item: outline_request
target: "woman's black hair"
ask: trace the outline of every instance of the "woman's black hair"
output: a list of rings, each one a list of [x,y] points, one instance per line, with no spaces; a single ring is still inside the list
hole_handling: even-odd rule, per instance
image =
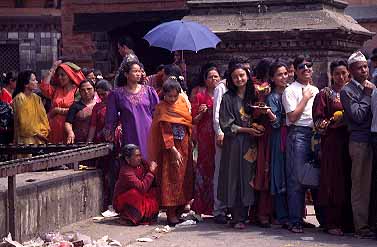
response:
[[[30,70],[24,70],[18,74],[17,82],[15,91],[13,93],[13,98],[18,94],[25,91],[25,86],[29,84],[31,77],[32,74],[36,75],[36,73],[34,71]]]
[[[95,87],[96,90],[100,89],[107,92],[112,90],[112,85],[107,81],[108,80],[103,79],[99,80],[96,84]]]
[[[92,73],[94,73],[94,69],[85,67],[83,68],[81,69],[83,70],[81,70],[85,77],[89,74]]]
[[[18,73],[15,71],[10,71],[6,73],[4,80],[4,85],[9,85],[11,81],[16,81],[18,76]]]
[[[156,73],[157,73],[163,70],[165,65],[163,64],[161,64],[157,66],[155,72]]]
[[[131,158],[133,154],[134,154],[136,150],[140,150],[140,149],[137,145],[133,144],[128,144],[124,145],[121,149],[121,157],[125,159],[127,158]]]
[[[118,44],[121,46],[127,46],[128,48],[133,50],[134,48],[134,42],[131,37],[127,36],[123,36],[118,40]]]
[[[207,63],[203,65],[201,69],[201,76],[200,81],[198,85],[202,87],[204,87],[206,86],[205,82],[207,78],[209,72],[213,70],[217,71],[220,76],[220,72],[216,64],[212,63]]]
[[[255,68],[255,77],[260,80],[264,80],[268,79],[269,75],[270,65],[272,64],[273,60],[270,58],[262,58],[257,64]]]
[[[102,72],[100,71],[102,70],[97,69],[95,70],[93,71],[95,72],[93,72],[97,79],[98,76],[103,76]]]
[[[131,61],[127,63],[126,64],[120,71],[118,82],[118,87],[127,85],[127,79],[125,75],[123,74],[128,73],[129,73],[133,65],[137,65],[141,68],[143,68],[143,66],[140,62],[136,61]]]
[[[173,90],[175,90],[179,93],[183,92],[180,84],[178,80],[173,76],[171,76],[163,83],[162,88],[163,93],[166,94]]]
[[[176,78],[179,83],[180,84],[183,91],[187,91],[187,86],[185,82],[180,69],[179,66],[178,66],[174,64],[169,64],[164,66],[164,72],[168,77],[172,76]],[[181,79],[182,77],[183,79]]]
[[[79,83],[79,87],[77,88],[81,89],[82,85],[86,83],[89,83],[94,89],[95,87],[94,82],[90,80],[84,79],[86,80],[84,80]]]
[[[330,71],[331,75],[332,75],[335,69],[340,66],[345,66],[347,69],[348,71],[348,63],[344,60],[336,60],[332,62],[331,61],[330,67]]]
[[[256,102],[255,90],[252,81],[250,72],[245,68],[243,64],[237,64],[232,66],[229,70],[228,76],[226,80],[226,85],[229,91],[236,95],[237,95],[238,88],[237,88],[232,79],[232,74],[235,70],[240,69],[244,70],[246,72],[248,79],[246,85],[245,95],[243,101],[243,105],[244,109],[247,114],[252,114],[253,111],[251,106]]]
[[[287,69],[288,69],[286,63],[281,60],[277,60],[270,65],[269,74],[269,80],[272,88],[276,87],[275,86],[275,84],[272,80],[272,79],[274,76],[276,72],[279,68],[284,67]]]
[[[334,84],[334,79],[333,81],[332,75],[336,68],[340,66],[345,66],[348,71],[349,69],[348,63],[344,60],[336,60],[330,63],[331,84]]]

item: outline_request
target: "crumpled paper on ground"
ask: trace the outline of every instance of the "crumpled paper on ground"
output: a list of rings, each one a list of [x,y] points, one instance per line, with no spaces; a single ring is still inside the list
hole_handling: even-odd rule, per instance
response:
[[[97,240],[93,241],[89,236],[82,234],[78,232],[70,232],[62,234],[59,232],[50,232],[44,234],[40,237],[33,239],[22,244],[18,242],[13,240],[10,232],[7,237],[3,238],[3,242],[13,245],[15,247],[73,247],[77,246],[86,247],[123,247],[119,241],[110,239],[107,235]]]
[[[153,242],[153,239],[145,237],[143,238],[139,238],[135,240],[138,242]]]
[[[161,228],[159,227],[155,228],[155,231],[158,233],[166,233],[171,232],[171,229],[169,225],[167,225]]]
[[[197,224],[196,221],[192,220],[187,220],[181,223],[176,225],[176,227],[183,227],[195,225]]]

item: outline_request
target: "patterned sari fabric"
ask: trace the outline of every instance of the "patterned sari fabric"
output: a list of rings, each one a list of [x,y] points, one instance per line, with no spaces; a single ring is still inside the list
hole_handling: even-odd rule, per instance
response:
[[[320,176],[319,199],[319,204],[325,209],[326,227],[331,228],[346,228],[352,224],[352,214],[350,202],[351,172],[351,161],[348,150],[348,135],[347,128],[343,120],[342,114],[343,108],[341,103],[339,94],[332,88],[326,87],[316,96],[313,107],[313,117],[315,128],[321,135],[321,150],[320,163],[321,171]],[[336,116],[340,119],[335,121]]]

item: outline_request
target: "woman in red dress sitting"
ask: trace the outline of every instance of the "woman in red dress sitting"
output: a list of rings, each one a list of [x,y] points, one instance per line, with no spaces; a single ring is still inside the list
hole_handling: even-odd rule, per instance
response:
[[[142,159],[139,147],[133,144],[127,144],[122,149],[123,164],[120,169],[119,176],[116,184],[114,193],[113,206],[116,212],[119,213],[120,217],[127,222],[127,224],[135,225],[142,224],[149,224],[157,220],[157,216],[159,211],[159,206],[157,200],[155,187],[152,186],[157,168],[157,164],[154,162],[149,163]]]

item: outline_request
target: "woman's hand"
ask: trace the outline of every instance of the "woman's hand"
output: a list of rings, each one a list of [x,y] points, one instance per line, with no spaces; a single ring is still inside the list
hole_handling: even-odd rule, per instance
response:
[[[198,113],[200,114],[204,113],[208,111],[208,108],[206,104],[202,104],[199,106]]]
[[[151,173],[156,174],[156,173],[158,166],[156,162],[152,161],[150,164],[149,169]]]
[[[216,145],[219,145],[217,146],[222,147],[223,146],[224,134],[220,134],[216,136]]]
[[[75,135],[73,131],[69,132],[67,139],[67,144],[73,144],[75,139]]]
[[[256,123],[253,123],[250,128],[248,128],[249,131],[248,132],[250,135],[258,137],[264,135],[265,127],[264,129],[263,125],[260,125]]]
[[[54,61],[52,66],[50,70],[51,71],[55,72],[55,70],[60,66],[58,65],[62,64],[62,60],[56,60],[58,61]]]
[[[179,152],[174,146],[171,150],[172,154],[172,159],[173,163],[174,163],[178,166],[179,166],[183,164],[183,158],[181,154]]]

